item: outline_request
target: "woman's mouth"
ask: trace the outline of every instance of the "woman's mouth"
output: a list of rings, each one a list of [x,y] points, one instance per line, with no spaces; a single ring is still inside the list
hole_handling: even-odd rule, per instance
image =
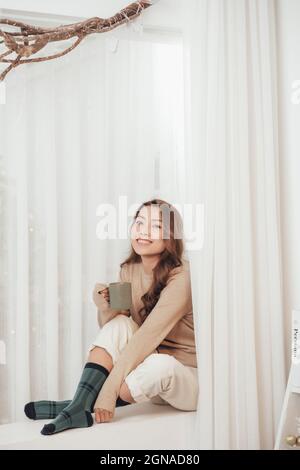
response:
[[[142,245],[148,245],[152,243],[150,240],[142,239],[137,239],[137,243],[141,244]]]

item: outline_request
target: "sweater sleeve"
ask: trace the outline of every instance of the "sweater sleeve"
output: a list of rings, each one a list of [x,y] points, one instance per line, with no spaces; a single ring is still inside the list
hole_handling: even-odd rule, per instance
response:
[[[112,309],[109,304],[102,295],[97,292],[100,291],[106,287],[108,287],[108,284],[98,283],[94,286],[93,295],[93,300],[97,308],[97,317],[98,323],[101,328],[118,314],[124,314],[130,317],[130,310],[124,310]],[[125,267],[122,267],[119,271],[118,278],[118,282],[123,281],[127,281],[127,275],[126,277]]]
[[[127,375],[141,363],[146,357],[152,353],[185,314],[191,310],[192,304],[190,277],[189,270],[184,269],[171,276],[168,280],[166,285],[162,290],[158,301],[144,322],[133,335],[123,350],[100,391],[93,409],[100,408],[113,412],[114,410],[121,386]]]

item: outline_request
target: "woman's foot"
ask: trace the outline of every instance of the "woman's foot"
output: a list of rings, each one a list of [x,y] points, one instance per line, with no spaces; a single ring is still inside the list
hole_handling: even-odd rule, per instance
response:
[[[43,419],[53,419],[57,417],[59,413],[71,403],[71,400],[62,401],[58,401],[40,400],[42,401],[31,402],[27,403],[24,408],[24,412],[27,417],[34,420]]]
[[[40,401],[30,402],[25,405],[24,410],[25,415],[30,419],[36,420],[43,419],[53,419],[57,417],[71,402],[71,400],[57,401],[42,400]],[[118,397],[116,403],[116,407],[119,407],[129,405],[130,403]],[[87,411],[93,412],[93,406]]]
[[[51,423],[47,424],[42,428],[41,433],[44,435],[49,435],[53,434],[69,429],[76,428],[89,427],[93,425],[93,419],[91,414],[89,411],[77,409],[71,406],[64,409]]]

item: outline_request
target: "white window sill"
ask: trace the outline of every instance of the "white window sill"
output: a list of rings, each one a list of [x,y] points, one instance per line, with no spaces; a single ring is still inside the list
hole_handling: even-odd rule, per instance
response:
[[[159,405],[148,402],[134,404],[116,408],[113,422],[96,424],[89,428],[68,430],[51,436],[44,436],[39,433],[41,429],[49,420],[43,420],[31,421],[25,417],[24,421],[0,426],[0,450],[13,449],[103,449],[111,450],[116,449],[136,450],[141,449],[151,450],[174,449],[190,449],[190,437],[192,433],[196,415],[196,411],[180,411],[168,405]]]

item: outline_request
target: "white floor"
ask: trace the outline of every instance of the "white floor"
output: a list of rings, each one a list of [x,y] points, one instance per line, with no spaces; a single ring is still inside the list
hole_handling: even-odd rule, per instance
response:
[[[33,421],[26,418],[23,422],[14,423],[0,426],[0,450],[17,449],[93,449],[100,450],[127,449],[131,450],[136,449],[154,450],[171,449],[191,449],[191,437],[196,416],[196,412],[191,411],[187,412],[178,410],[168,405],[159,405],[149,402],[135,404],[116,408],[113,420],[108,423],[94,424],[91,428],[67,430],[52,436],[43,436],[40,431],[44,424],[52,420],[43,420]]]

